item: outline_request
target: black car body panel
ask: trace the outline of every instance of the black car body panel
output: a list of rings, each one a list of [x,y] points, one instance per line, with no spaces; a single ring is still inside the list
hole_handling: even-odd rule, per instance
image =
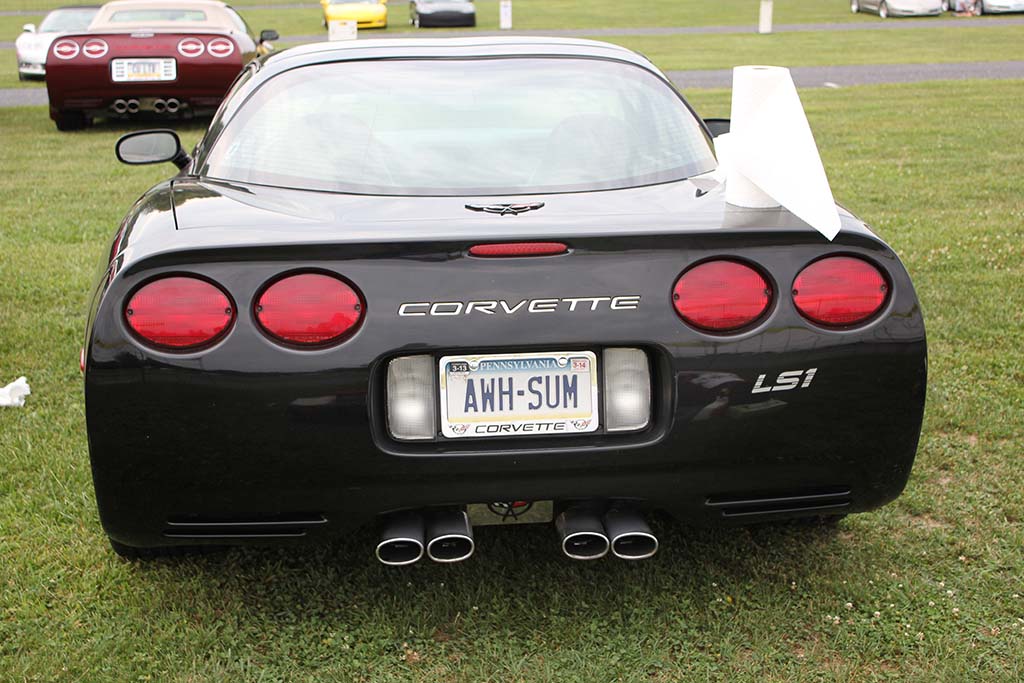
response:
[[[688,180],[623,190],[517,197],[378,197],[283,189],[203,180],[189,169],[140,198],[117,233],[94,299],[87,330],[85,389],[90,451],[100,515],[107,533],[118,543],[138,547],[329,537],[392,511],[508,500],[627,500],[697,523],[734,523],[873,509],[900,495],[910,473],[922,422],[926,379],[926,345],[922,312],[908,275],[895,253],[854,216],[842,210],[843,232],[831,243],[784,209],[742,209],[726,204],[721,187],[702,193]],[[389,436],[385,414],[387,361],[403,355],[602,349],[640,347],[650,360],[653,394],[651,424],[637,432],[483,439],[399,441]],[[254,323],[254,298],[265,285],[284,273],[313,269],[336,274],[357,285],[366,301],[364,320],[352,337],[337,346],[303,351],[275,343]],[[238,317],[227,336],[201,351],[173,352],[147,348],[129,330],[122,311],[130,294],[154,276],[191,273],[219,284],[236,303]],[[705,333],[683,323],[672,308],[672,284],[688,266],[712,257],[753,263],[770,278],[776,295],[767,316],[746,330],[728,334]],[[891,288],[885,308],[869,322],[852,329],[824,329],[801,317],[787,293],[801,268],[831,253],[859,256],[882,270]],[[556,299],[619,295],[640,296],[636,310],[558,308],[541,313],[402,317],[398,310],[406,302]],[[332,54],[314,46],[271,56],[229,95],[206,140],[267,72]],[[554,240],[569,246],[567,254],[523,259],[480,259],[467,254],[478,243]],[[468,55],[482,51],[593,50],[581,41],[547,44],[515,38],[498,47],[465,41]],[[778,394],[752,391],[781,373],[816,368],[813,386]],[[544,207],[515,217],[468,211],[466,203],[538,202]],[[371,55],[376,49],[347,48],[346,54]],[[418,50],[398,40],[393,50]],[[194,169],[202,165],[203,142]]]

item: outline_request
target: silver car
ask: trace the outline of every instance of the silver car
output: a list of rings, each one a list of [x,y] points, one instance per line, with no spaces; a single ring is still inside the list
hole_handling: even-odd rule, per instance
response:
[[[883,19],[892,16],[919,16],[940,15],[944,10],[944,0],[851,0],[850,6],[851,12],[855,13],[863,11],[876,13]]]
[[[470,0],[411,0],[409,4],[410,10],[410,24],[418,28],[433,27],[476,27],[476,16],[474,3]]]
[[[53,41],[62,34],[73,32],[80,32],[88,26],[99,10],[99,5],[94,6],[75,6],[59,8],[48,13],[38,27],[33,24],[25,24],[22,32],[15,42],[17,56],[19,80],[42,80],[45,76],[45,64],[48,51]]]
[[[1024,12],[1024,0],[976,0],[973,4],[973,9],[976,14],[987,14],[1017,12]],[[969,11],[968,4],[965,0],[948,0],[948,9],[956,12]]]

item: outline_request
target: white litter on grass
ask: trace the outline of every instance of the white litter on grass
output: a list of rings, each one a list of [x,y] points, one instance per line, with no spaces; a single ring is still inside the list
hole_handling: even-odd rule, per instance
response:
[[[31,391],[26,378],[23,376],[11,383],[0,389],[0,407],[20,407],[24,405],[25,401],[25,396],[30,395]]]
[[[823,87],[834,89],[840,89],[841,87],[840,85],[834,82],[828,81],[827,81],[823,83]]]

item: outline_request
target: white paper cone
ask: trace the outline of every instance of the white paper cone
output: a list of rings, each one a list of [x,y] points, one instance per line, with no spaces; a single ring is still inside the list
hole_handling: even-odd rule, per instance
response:
[[[738,171],[733,159],[735,153],[734,140],[731,132],[719,136],[714,139],[715,149],[719,165],[719,173],[724,177],[726,184],[726,201],[736,206],[756,208],[772,208],[780,206],[779,202],[764,192],[756,185]]]
[[[738,206],[764,207],[781,205],[832,240],[840,230],[840,219],[817,148],[789,70],[781,67],[757,66],[734,67],[730,134],[725,146],[727,159],[726,201]],[[775,200],[768,204],[765,196]]]

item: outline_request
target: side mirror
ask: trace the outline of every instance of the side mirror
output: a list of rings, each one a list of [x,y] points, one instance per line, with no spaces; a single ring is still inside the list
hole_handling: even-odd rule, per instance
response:
[[[131,165],[141,165],[168,162],[173,162],[179,169],[187,166],[191,159],[182,147],[178,136],[173,130],[151,130],[129,133],[123,136],[116,142],[115,153],[120,162]]]
[[[278,40],[280,36],[278,32],[272,29],[262,30],[259,38],[259,42],[262,43]]]
[[[723,134],[730,132],[730,128],[731,120],[726,118],[709,118],[703,120],[713,138],[717,137]]]
[[[33,23],[23,24],[22,31],[28,33],[36,33],[36,27]]]

